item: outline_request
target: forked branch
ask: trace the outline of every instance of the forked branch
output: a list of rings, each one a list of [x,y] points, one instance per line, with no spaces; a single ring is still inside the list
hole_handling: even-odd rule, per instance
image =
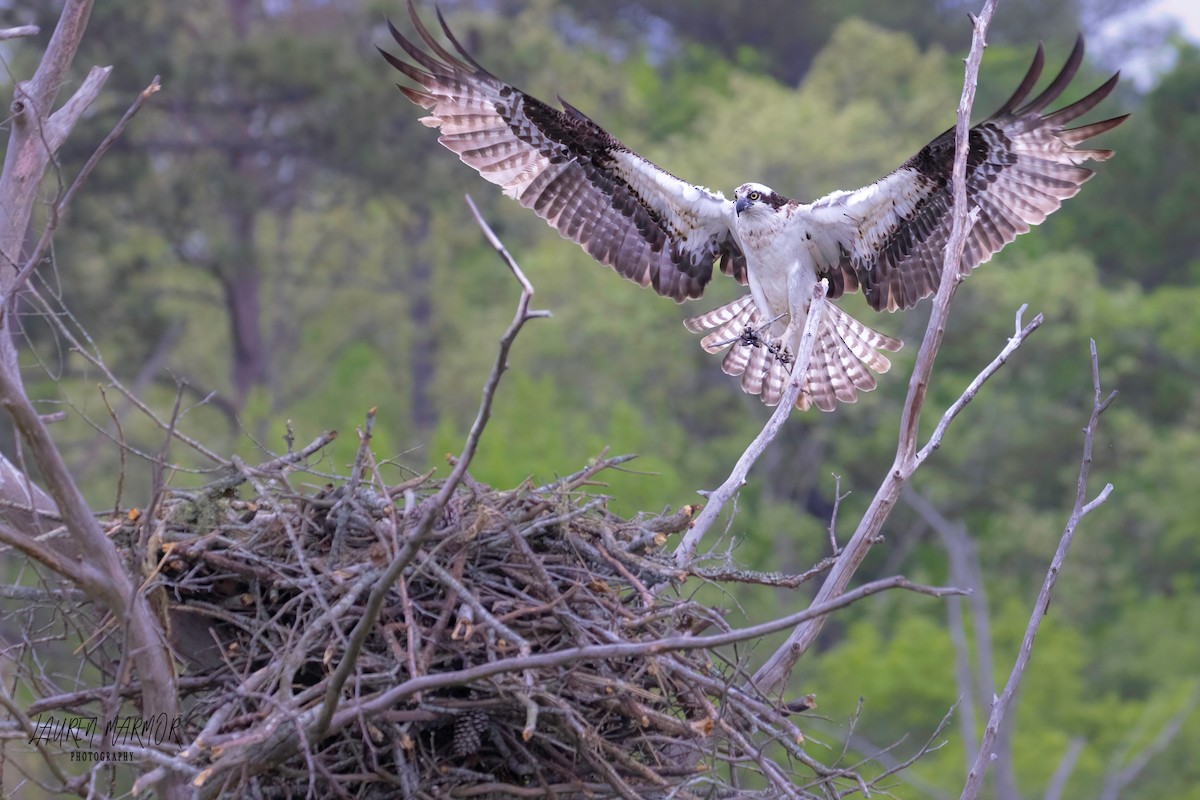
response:
[[[1091,464],[1094,438],[1100,417],[1115,399],[1117,392],[1113,391],[1102,399],[1096,346],[1093,339],[1091,343],[1091,359],[1094,394],[1092,410],[1084,434],[1083,450],[1074,506],[1044,580],[1024,635],[1016,661],[1001,695],[994,704],[974,764],[968,773],[961,800],[974,800],[979,794],[995,743],[1005,717],[1014,698],[1031,656],[1034,640],[1049,606],[1051,596],[1077,529],[1085,516],[1106,501],[1114,486],[1108,483],[1091,501],[1087,500],[1087,485]]]
[[[878,537],[885,521],[899,499],[902,488],[924,458],[918,451],[919,419],[934,362],[942,341],[951,303],[961,279],[959,267],[971,224],[966,192],[966,163],[968,134],[978,72],[986,42],[986,32],[995,8],[995,0],[986,0],[982,13],[975,19],[972,45],[966,64],[963,93],[959,104],[955,139],[956,147],[952,176],[954,202],[952,232],[946,247],[940,284],[910,381],[901,419],[899,439],[893,465],[852,537],[813,602],[823,603],[843,592]],[[823,617],[799,625],[789,638],[754,675],[753,681],[761,691],[768,692],[781,685],[798,659],[814,642],[824,623]],[[993,371],[989,366],[947,413],[953,415],[966,405],[975,390]],[[1017,333],[994,364],[997,368],[1037,325]]]
[[[521,287],[521,292],[514,318],[500,339],[497,356],[483,390],[479,408],[460,455],[456,460],[449,476],[437,494],[423,502],[418,509],[420,515],[414,525],[406,531],[405,540],[372,590],[363,614],[352,632],[347,650],[330,680],[320,714],[314,726],[318,738],[328,727],[339,700],[341,691],[353,670],[364,643],[373,630],[384,601],[405,568],[410,563],[433,528],[435,522],[466,473],[491,414],[492,405],[501,377],[508,367],[508,355],[515,340],[528,320],[549,317],[550,311],[529,309],[534,290],[532,285],[468,196],[466,200],[478,225]]]

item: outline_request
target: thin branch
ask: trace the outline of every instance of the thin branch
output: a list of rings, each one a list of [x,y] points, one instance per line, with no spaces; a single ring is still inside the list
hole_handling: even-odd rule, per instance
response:
[[[43,564],[60,575],[81,586],[103,582],[103,575],[89,564],[73,557],[59,548],[38,540],[8,525],[0,523],[0,542]]]
[[[1114,391],[1102,400],[1097,354],[1094,339],[1091,343],[1091,358],[1094,394],[1092,411],[1084,431],[1083,455],[1081,461],[1074,506],[1044,580],[1023,638],[1017,658],[1003,691],[994,704],[980,744],[980,749],[974,764],[969,772],[960,800],[974,800],[981,790],[984,776],[990,763],[995,742],[1031,657],[1034,641],[1042,620],[1047,612],[1053,590],[1078,526],[1089,512],[1106,500],[1114,487],[1108,483],[1097,497],[1087,503],[1087,482],[1090,471],[1094,438],[1101,414],[1110,406],[1116,395]]]
[[[386,709],[416,693],[471,683],[500,673],[566,665],[580,660],[633,658],[670,652],[703,649],[714,649],[767,636],[814,618],[827,615],[870,596],[887,590],[900,589],[935,597],[963,594],[963,590],[952,587],[935,587],[912,583],[900,575],[867,583],[828,602],[768,622],[707,636],[680,636],[647,641],[592,645],[501,659],[458,671],[450,671],[415,677],[372,698],[360,702],[357,707],[339,711],[334,724],[346,723],[362,714]]]
[[[101,159],[121,135],[134,115],[138,112],[148,99],[161,89],[160,78],[156,75],[151,83],[138,96],[119,121],[100,143],[81,169],[70,186],[51,207],[50,216],[35,247],[9,288],[9,293],[18,291],[39,264],[69,205]],[[100,87],[96,86],[97,94]]]
[[[1021,326],[1021,318],[1028,305],[1024,303],[1016,313],[1016,328],[1013,336],[992,362],[974,378],[960,397],[946,410],[928,441],[915,456],[917,464],[921,463],[940,447],[946,431],[951,423],[976,395],[985,382],[1003,367],[1011,356],[1024,342],[1033,333],[1044,323],[1044,314],[1038,313],[1028,325]]]
[[[490,417],[493,402],[501,377],[508,367],[508,355],[517,336],[528,320],[550,316],[548,311],[530,310],[529,306],[534,292],[532,285],[479,212],[469,195],[467,202],[484,235],[521,286],[521,293],[514,318],[500,339],[497,356],[483,390],[479,408],[462,450],[449,475],[436,495],[424,501],[419,508],[421,516],[371,592],[362,615],[352,632],[346,651],[330,680],[314,729],[318,737],[328,728],[343,687],[355,667],[355,663],[367,638],[372,632],[385,600],[403,571],[413,559],[448,501],[462,480],[475,453],[484,429]]]
[[[21,256],[40,185],[61,144],[100,91],[112,68],[93,68],[73,96],[56,111],[51,112],[84,33],[92,7],[92,0],[65,0],[54,31],[32,79],[18,83],[14,95],[10,133],[0,180],[0,347],[0,404],[11,418],[15,429],[37,464],[47,488],[79,552],[87,557],[66,571],[95,603],[104,605],[126,626],[125,649],[144,688],[140,700],[144,716],[177,716],[178,696],[173,663],[162,629],[146,597],[134,586],[126,563],[99,525],[46,425],[25,391],[13,333],[13,294]],[[181,798],[187,795],[186,783],[172,776],[158,784],[166,797]]]
[[[819,281],[811,293],[809,311],[802,333],[801,344],[792,367],[791,378],[783,397],[764,427],[741,455],[727,479],[708,496],[706,505],[691,528],[684,534],[673,555],[679,567],[685,567],[690,563],[701,540],[729,501],[745,483],[750,469],[777,435],[790,414],[803,389],[804,381],[815,348],[816,336],[825,313],[825,284]]]
[[[4,29],[0,29],[0,40],[8,40],[18,38],[37,36],[40,32],[40,27],[36,25],[24,25]]]
[[[58,760],[47,749],[33,722],[20,707],[10,693],[4,681],[0,681],[0,704],[17,723],[22,731],[27,737],[27,741],[32,743],[38,752],[46,766],[58,781],[60,786],[53,790],[57,793],[63,793],[70,782],[59,766]]]

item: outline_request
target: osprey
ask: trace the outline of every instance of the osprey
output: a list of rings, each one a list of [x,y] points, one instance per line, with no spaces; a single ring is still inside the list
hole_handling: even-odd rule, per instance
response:
[[[709,353],[729,348],[721,365],[726,374],[740,376],[743,391],[777,405],[787,384],[815,283],[825,279],[830,301],[859,288],[875,311],[908,309],[937,289],[951,224],[954,130],[944,132],[884,179],[856,191],[836,191],[810,204],[790,199],[759,183],[744,183],[731,198],[680,179],[638,155],[565,100],[557,110],[490,74],[463,49],[438,12],[440,26],[458,54],[450,52],[422,24],[409,0],[409,14],[423,47],[387,26],[412,63],[379,49],[387,62],[420,87],[398,86],[407,98],[430,113],[420,121],[442,131],[438,141],[483,176],[620,275],[677,302],[700,297],[717,267],[751,290],[740,299],[685,322]],[[1081,163],[1109,159],[1113,151],[1078,146],[1122,123],[1127,115],[1073,128],[1063,127],[1100,103],[1116,85],[1119,73],[1082,99],[1053,113],[1042,113],[1070,83],[1084,56],[1080,37],[1061,72],[1041,94],[1025,102],[1041,73],[1044,57],[1040,44],[1030,69],[1012,97],[992,116],[970,129],[967,174],[968,203],[976,213],[959,270],[964,276],[1057,208],[1094,174]],[[891,368],[883,351],[899,350],[901,342],[872,330],[829,303],[796,407],[829,410],[876,386],[874,375]]]

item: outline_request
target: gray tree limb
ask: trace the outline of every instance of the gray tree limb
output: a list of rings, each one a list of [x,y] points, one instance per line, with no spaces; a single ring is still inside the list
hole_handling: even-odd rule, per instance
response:
[[[1042,620],[1047,611],[1052,593],[1077,529],[1086,515],[1106,501],[1113,488],[1109,483],[1094,499],[1087,501],[1087,482],[1090,471],[1094,438],[1100,417],[1116,397],[1116,391],[1101,399],[1098,359],[1094,341],[1090,344],[1094,395],[1092,411],[1084,431],[1083,453],[1081,461],[1074,506],[1044,580],[1023,638],[1016,661],[1003,691],[994,704],[982,738],[976,761],[969,772],[960,800],[975,800],[981,790],[984,776],[993,758],[993,748],[1031,657],[1034,641]]]
[[[967,205],[965,179],[968,135],[978,73],[984,47],[987,28],[995,8],[995,0],[986,0],[980,16],[974,19],[974,31],[959,108],[956,129],[956,154],[953,168],[954,224],[946,249],[941,281],[910,381],[901,421],[899,441],[893,465],[852,537],[814,599],[814,604],[826,602],[845,591],[852,577],[878,538],[884,522],[897,502],[904,484],[938,443],[948,424],[970,400],[974,393],[1040,323],[1040,317],[1017,333],[998,357],[976,380],[944,416],[934,439],[918,454],[917,447],[919,419],[934,361],[944,335],[950,305],[960,281],[959,268],[971,220]],[[782,685],[797,660],[812,645],[824,624],[824,617],[799,625],[787,640],[754,675],[752,680],[761,691],[768,692]]]
[[[116,548],[101,529],[42,419],[25,391],[12,332],[16,278],[23,263],[22,252],[41,182],[56,157],[56,152],[101,89],[111,68],[94,68],[76,92],[55,112],[54,105],[83,35],[92,7],[91,0],[66,0],[49,43],[32,78],[17,83],[11,108],[11,130],[0,180],[0,402],[41,473],[47,491],[81,558],[69,563],[63,553],[39,543],[30,532],[8,528],[6,542],[66,575],[96,603],[109,609],[125,626],[126,650],[142,685],[141,705],[145,716],[164,714],[172,718],[179,714],[174,667],[161,627],[146,598],[132,578]],[[168,778],[157,784],[162,796],[181,799],[190,793],[185,780]]]

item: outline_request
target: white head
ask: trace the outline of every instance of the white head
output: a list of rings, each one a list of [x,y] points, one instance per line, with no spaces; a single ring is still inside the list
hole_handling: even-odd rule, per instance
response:
[[[750,182],[739,186],[735,191],[734,197],[736,214],[740,217],[745,213],[757,214],[766,211],[776,211],[788,202],[788,199],[780,195],[771,188],[759,183]]]

